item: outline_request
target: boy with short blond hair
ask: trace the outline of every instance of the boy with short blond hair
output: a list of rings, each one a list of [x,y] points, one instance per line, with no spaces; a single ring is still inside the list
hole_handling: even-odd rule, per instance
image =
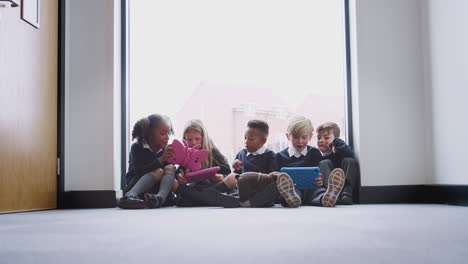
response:
[[[343,169],[345,176],[345,183],[343,191],[340,194],[338,198],[337,204],[348,205],[353,204],[353,192],[357,183],[357,179],[359,174],[359,167],[358,163],[355,159],[353,150],[340,138],[340,128],[335,122],[326,122],[318,126],[317,131],[317,144],[322,156],[322,160],[319,164],[320,169],[325,179],[327,178],[331,171],[337,168]]]
[[[279,169],[286,167],[318,167],[322,159],[322,155],[318,149],[309,145],[308,144],[312,138],[314,129],[312,123],[308,118],[301,116],[296,116],[291,118],[287,130],[286,136],[290,143],[288,147],[277,154],[277,164]],[[330,207],[334,207],[344,184],[344,172],[340,169],[335,169],[328,176],[326,185],[323,184],[322,176],[317,178],[314,184],[317,187],[313,189],[302,190],[296,189],[297,194],[301,197],[302,205],[306,205]]]

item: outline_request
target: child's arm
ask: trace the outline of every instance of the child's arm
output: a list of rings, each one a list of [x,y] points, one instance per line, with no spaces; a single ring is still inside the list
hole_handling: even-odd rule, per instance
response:
[[[332,143],[334,147],[335,151],[335,153],[337,153],[344,157],[349,157],[354,158],[354,153],[351,147],[348,146],[343,140],[339,138],[335,138]]]
[[[236,159],[235,159],[232,166],[234,170],[234,173],[241,174],[242,172],[242,168],[243,164],[240,160]]]
[[[134,169],[137,176],[139,177],[144,175],[159,168],[163,168],[166,164],[166,162],[161,162],[159,158],[154,159],[153,161],[149,163],[145,163],[143,159],[142,158],[144,149],[136,145],[133,145],[131,149],[130,156],[131,161],[132,159]]]
[[[279,171],[280,169],[277,162],[277,156],[276,158],[277,154],[275,153],[273,151],[270,159],[269,170],[271,172],[275,171]]]
[[[177,177],[178,178],[176,178],[179,184],[184,185],[188,183],[186,179],[185,178],[186,170],[184,167],[183,169],[179,169],[177,173],[176,172]]]
[[[320,162],[321,162],[323,158],[321,152],[316,148],[314,147],[313,146],[307,154],[309,161],[310,166],[314,167],[318,167]]]
[[[216,151],[214,151],[213,154],[213,158],[216,164],[213,164],[220,167],[220,171],[218,173],[223,175],[224,176],[230,175],[231,171],[230,167],[225,157],[220,152]]]
[[[284,149],[283,151],[279,152],[274,156],[276,156],[275,159],[275,163],[274,163],[276,167],[275,170],[276,171],[280,171],[282,167],[284,167],[283,161],[284,161],[282,157],[285,151]]]
[[[240,160],[240,156],[241,152],[239,152],[236,156],[234,161],[232,165],[233,169],[234,169],[234,173],[239,174],[243,173],[242,172],[242,167],[243,165],[241,161]]]
[[[225,159],[224,161],[221,165],[220,163],[220,169],[219,174],[221,174],[225,176],[229,175],[231,172],[231,168],[230,170],[229,165]]]

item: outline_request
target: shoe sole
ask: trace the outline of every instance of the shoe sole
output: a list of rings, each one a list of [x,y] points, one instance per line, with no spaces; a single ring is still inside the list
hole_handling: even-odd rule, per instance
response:
[[[301,200],[301,199],[297,194],[294,189],[294,183],[290,177],[290,176],[285,173],[281,173],[278,177],[277,180],[277,184],[278,190],[287,203],[291,208],[296,208],[300,206],[302,201]]]
[[[145,204],[132,204],[120,205],[120,203],[118,207],[122,209],[144,209],[146,207]]]
[[[322,199],[322,205],[325,207],[334,207],[338,198],[339,194],[340,194],[344,186],[345,180],[344,173],[345,172],[341,169],[338,168],[333,170],[330,174],[328,181],[328,186],[327,190]]]

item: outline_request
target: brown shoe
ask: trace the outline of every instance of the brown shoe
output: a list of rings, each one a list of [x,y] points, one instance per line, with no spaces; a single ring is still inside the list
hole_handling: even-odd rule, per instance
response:
[[[278,176],[277,181],[277,186],[280,193],[287,203],[291,208],[296,208],[300,206],[301,204],[301,199],[294,189],[294,183],[288,174],[284,173],[282,173]]]
[[[345,175],[343,170],[338,168],[332,171],[329,176],[328,181],[328,186],[327,190],[322,199],[322,205],[325,207],[334,207],[339,196],[344,186],[345,180]]]

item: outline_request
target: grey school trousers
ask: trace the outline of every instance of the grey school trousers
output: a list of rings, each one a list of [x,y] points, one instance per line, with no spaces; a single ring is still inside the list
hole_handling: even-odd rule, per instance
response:
[[[356,187],[359,174],[359,167],[358,163],[355,159],[351,158],[344,158],[341,164],[340,168],[344,170],[345,176],[345,184],[342,192],[339,199],[345,195],[349,196],[351,199],[353,196],[353,191],[356,190]],[[326,189],[328,182],[328,178],[331,172],[335,168],[331,160],[327,159],[326,160],[322,160],[319,164],[320,169],[323,176],[323,181]]]

